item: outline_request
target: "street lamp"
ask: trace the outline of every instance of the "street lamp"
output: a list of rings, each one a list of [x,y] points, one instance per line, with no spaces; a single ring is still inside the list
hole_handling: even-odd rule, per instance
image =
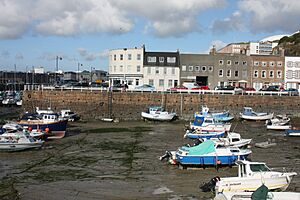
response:
[[[79,74],[80,66],[83,66],[83,64],[80,64],[78,61],[78,65],[77,78],[78,83],[79,81]]]
[[[57,76],[59,64],[59,60],[62,60],[62,57],[56,56],[56,67],[55,78],[56,84],[57,82]]]

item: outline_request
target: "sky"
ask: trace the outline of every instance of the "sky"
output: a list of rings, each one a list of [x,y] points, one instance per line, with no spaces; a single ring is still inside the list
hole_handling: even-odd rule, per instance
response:
[[[80,64],[80,71],[93,68],[108,71],[108,56],[109,50],[123,48],[131,48],[145,46],[147,51],[169,51],[173,52],[178,50],[183,53],[208,53],[214,44],[218,50],[230,43],[241,42],[258,41],[268,36],[294,33],[300,29],[300,0],[295,0],[0,0],[0,71],[14,71],[12,70],[23,71],[29,70],[35,67],[44,67],[46,71],[56,71],[56,58],[63,58],[58,60],[58,69],[65,71],[77,71]]]

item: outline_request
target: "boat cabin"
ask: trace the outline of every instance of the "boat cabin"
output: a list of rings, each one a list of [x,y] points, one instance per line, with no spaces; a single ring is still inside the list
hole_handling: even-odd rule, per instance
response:
[[[252,162],[244,160],[240,160],[235,163],[238,165],[238,177],[250,177],[259,172],[269,172],[271,171],[268,166],[264,163],[260,162]]]
[[[236,133],[228,133],[228,139],[230,143],[237,142],[241,141],[241,137],[240,134]]]
[[[149,107],[148,109],[148,113],[151,114],[156,114],[164,111],[164,108],[160,106],[156,106],[154,107]]]
[[[56,114],[43,114],[43,117],[42,118],[44,122],[54,122],[58,120],[58,115]]]
[[[254,110],[250,107],[244,107],[243,114],[248,115],[252,115],[253,111]]]

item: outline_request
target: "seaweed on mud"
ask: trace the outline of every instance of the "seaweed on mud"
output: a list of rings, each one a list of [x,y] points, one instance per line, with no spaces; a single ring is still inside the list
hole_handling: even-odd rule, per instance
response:
[[[98,159],[93,157],[85,156],[77,156],[71,155],[73,156],[63,156],[59,158],[55,159],[48,160],[48,162],[43,164],[46,166],[53,165],[55,165],[53,166],[60,165],[74,167],[85,167],[98,162]]]
[[[120,132],[140,132],[151,131],[152,129],[148,127],[137,127],[129,128],[119,127],[117,128],[104,128],[90,129],[85,132],[90,133],[103,133]]]
[[[19,194],[17,190],[16,191],[14,184],[15,186],[15,181],[14,179],[10,179],[4,180],[2,179],[0,183],[0,199],[3,200],[18,200],[19,198]]]

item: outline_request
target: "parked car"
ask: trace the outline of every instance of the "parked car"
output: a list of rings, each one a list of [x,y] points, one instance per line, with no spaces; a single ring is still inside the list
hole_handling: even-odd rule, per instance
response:
[[[207,86],[198,86],[200,87],[192,88],[192,90],[209,90],[211,89]]]
[[[288,95],[291,96],[299,96],[299,92],[298,89],[293,88],[289,88],[286,90],[284,90],[284,92],[288,92]]]
[[[258,91],[272,91],[277,92],[275,91],[279,92],[277,91],[283,91],[284,89],[284,88],[278,85],[272,85],[270,86],[266,87],[268,88],[262,88]]]
[[[256,91],[255,88],[251,87],[248,87],[244,88],[244,91]]]
[[[135,91],[141,91],[148,92],[152,92],[156,91],[156,88],[154,86],[146,84],[142,84],[144,85],[137,86],[132,90]]]
[[[174,87],[167,89],[167,91],[181,91],[188,90],[188,88],[184,86],[178,86]]]

